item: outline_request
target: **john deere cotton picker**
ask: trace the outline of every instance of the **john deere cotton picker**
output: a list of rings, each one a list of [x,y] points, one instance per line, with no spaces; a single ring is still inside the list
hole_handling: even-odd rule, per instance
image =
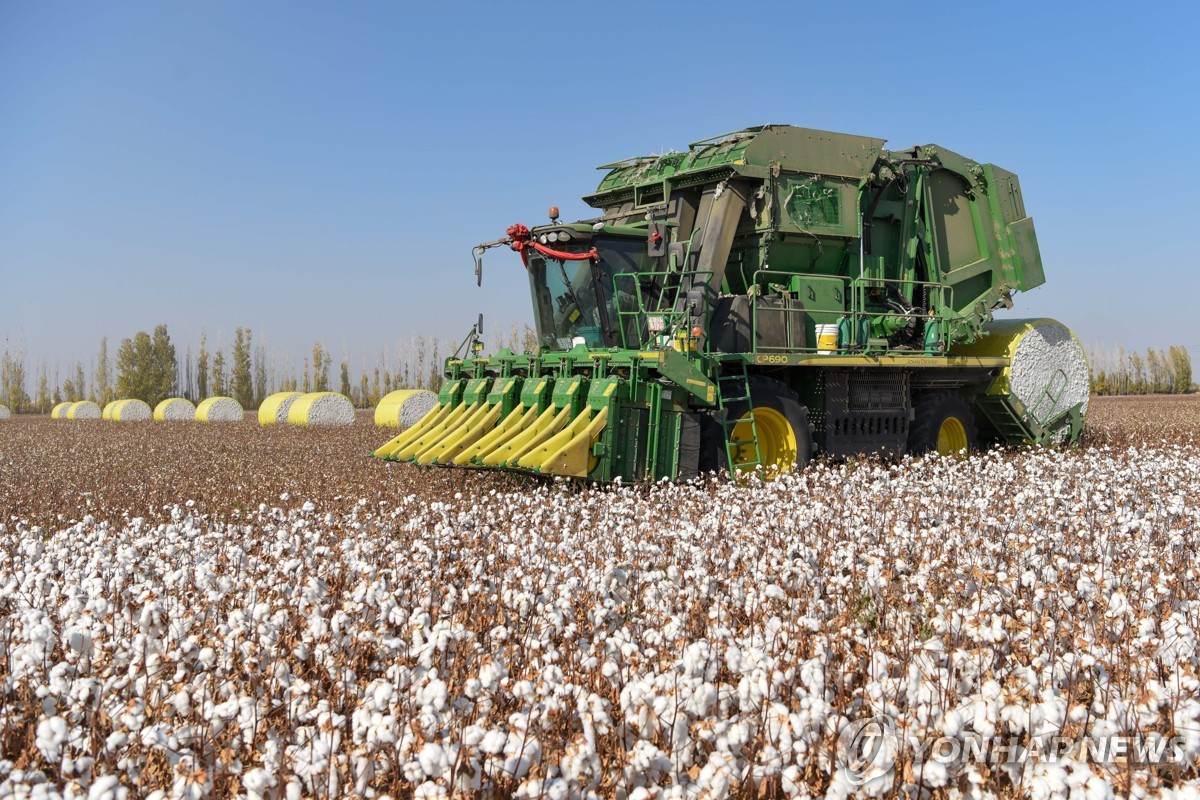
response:
[[[489,247],[508,246],[522,255],[530,286],[539,347],[535,351],[449,359],[438,404],[423,420],[372,453],[381,459],[625,482],[688,478],[710,470],[775,472],[803,464],[814,454],[957,452],[994,440],[1015,443],[1075,442],[1081,431],[1088,400],[1088,365],[1071,331],[1051,319],[992,321],[993,311],[1012,307],[1011,295],[1045,282],[1033,222],[1026,214],[1017,175],[931,144],[889,152],[883,140],[770,124],[694,143],[687,150],[611,163],[596,192],[583,199],[600,214],[584,221],[536,226],[511,225],[506,237],[475,248],[477,277],[482,280],[481,254]]]

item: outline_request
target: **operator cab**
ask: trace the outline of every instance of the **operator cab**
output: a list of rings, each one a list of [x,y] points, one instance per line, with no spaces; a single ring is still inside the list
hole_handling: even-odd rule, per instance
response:
[[[638,274],[652,272],[656,265],[647,254],[645,232],[635,236],[606,233],[581,233],[575,226],[565,229],[538,229],[533,235],[540,244],[563,253],[584,254],[595,248],[595,257],[578,260],[559,258],[532,248],[525,252],[539,344],[546,349],[567,351],[581,338],[588,348],[639,347],[643,323],[639,316],[638,286],[653,288]]]

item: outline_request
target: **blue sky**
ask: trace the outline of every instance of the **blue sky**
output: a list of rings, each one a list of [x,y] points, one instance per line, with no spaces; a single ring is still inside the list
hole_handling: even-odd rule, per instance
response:
[[[24,341],[31,361],[87,362],[103,334],[112,342],[166,321],[179,346],[247,326],[298,356],[318,338],[337,355],[345,348],[355,362],[416,332],[458,338],[481,310],[491,323],[528,318],[528,292],[517,257],[493,250],[483,291],[473,285],[469,249],[513,223],[540,224],[552,202],[569,218],[589,215],[579,198],[597,184],[595,165],[635,154],[685,148],[689,141],[753,124],[786,123],[887,138],[892,148],[930,141],[1017,172],[1038,228],[1048,282],[1017,300],[1016,314],[1057,316],[1093,347],[1185,344],[1200,356],[1192,303],[1200,301],[1197,256],[1188,244],[1196,227],[1198,80],[1194,41],[1200,17],[1192,4],[1063,4],[690,3],[670,4],[99,3],[11,2],[0,5],[0,338]]]

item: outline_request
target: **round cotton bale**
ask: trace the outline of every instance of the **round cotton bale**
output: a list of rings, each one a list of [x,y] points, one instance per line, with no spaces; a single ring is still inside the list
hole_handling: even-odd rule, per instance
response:
[[[294,400],[288,414],[288,424],[301,426],[334,425],[352,425],[356,417],[352,402],[346,396],[333,392],[314,392],[302,396]]]
[[[296,399],[303,395],[299,392],[279,392],[270,395],[264,399],[258,411],[258,422],[263,426],[287,423],[289,410]]]
[[[416,423],[437,405],[438,399],[436,394],[428,390],[405,389],[390,392],[381,399],[375,410],[374,421],[376,426],[406,429]]]
[[[221,396],[206,398],[196,408],[195,417],[196,421],[207,422],[241,422],[244,418],[244,411],[241,405],[233,398]]]
[[[0,404],[0,420],[6,420],[10,419],[11,415],[10,409],[4,404]]]
[[[196,414],[196,407],[188,400],[184,398],[167,398],[155,406],[153,413],[153,419],[157,421],[175,422],[184,421],[194,421]]]
[[[1033,419],[1043,424],[1048,423],[1075,405],[1082,403],[1082,412],[1086,414],[1090,396],[1090,371],[1084,349],[1071,330],[1061,323],[1051,319],[1020,319],[992,322],[985,326],[986,335],[971,345],[954,349],[953,355],[1003,356],[1010,359],[1010,365],[1001,375],[1007,378],[1009,394],[1019,400]]]
[[[118,404],[122,402],[121,400],[113,400],[104,405],[101,416],[101,420],[112,420],[112,413]]]
[[[66,413],[73,404],[69,401],[56,404],[51,412],[51,419],[66,419]]]
[[[115,421],[127,422],[132,421],[146,421],[152,419],[152,411],[148,404],[139,399],[128,399],[120,401],[112,411],[110,418]]]
[[[72,420],[100,420],[102,411],[96,403],[89,401],[81,401],[72,404],[66,414],[66,418]]]

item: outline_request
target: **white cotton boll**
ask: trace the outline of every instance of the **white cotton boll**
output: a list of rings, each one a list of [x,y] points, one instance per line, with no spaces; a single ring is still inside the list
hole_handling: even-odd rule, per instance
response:
[[[88,790],[88,800],[126,800],[129,795],[128,789],[120,785],[120,778],[115,775],[105,775],[94,780]]]
[[[1114,592],[1109,599],[1108,609],[1105,615],[1109,618],[1122,618],[1129,615],[1131,610],[1129,602],[1124,593],[1120,592]]]
[[[492,755],[497,755],[504,751],[508,737],[504,732],[494,729],[487,732],[483,737],[479,744],[480,751]]]
[[[945,764],[936,759],[928,759],[921,764],[916,770],[923,785],[933,788],[938,788],[946,785],[949,781],[949,773]]]
[[[264,800],[268,797],[270,790],[276,787],[278,782],[277,778],[266,770],[260,767],[256,767],[247,771],[241,778],[242,787],[247,793],[248,800]]]
[[[448,797],[448,793],[445,787],[431,781],[426,781],[417,786],[413,796],[419,800],[443,800]]]
[[[708,716],[710,710],[717,701],[718,693],[716,686],[710,683],[704,683],[695,689],[685,705],[686,712],[691,716],[697,718],[704,718]]]
[[[697,785],[707,796],[715,799],[727,797],[734,779],[735,759],[730,753],[713,752],[697,778]]]
[[[738,675],[743,674],[751,670],[753,666],[752,662],[744,655],[742,650],[736,646],[730,646],[725,653],[727,667],[733,674]]]
[[[418,761],[424,774],[435,779],[448,772],[450,767],[450,761],[446,750],[434,743],[426,743],[418,755]]]
[[[66,720],[59,716],[41,719],[37,727],[35,738],[35,745],[49,763],[55,765],[59,764],[62,755],[63,747],[68,737],[68,724]]]
[[[446,709],[448,699],[448,690],[445,682],[435,678],[427,683],[417,694],[417,702],[422,706],[439,711]]]
[[[1059,764],[1055,762],[1035,762],[1031,769],[1030,796],[1035,800],[1065,800],[1069,793],[1068,776],[1066,770]]]
[[[940,727],[945,736],[952,738],[956,738],[963,728],[963,716],[958,710],[949,710],[943,716],[941,722]]]

